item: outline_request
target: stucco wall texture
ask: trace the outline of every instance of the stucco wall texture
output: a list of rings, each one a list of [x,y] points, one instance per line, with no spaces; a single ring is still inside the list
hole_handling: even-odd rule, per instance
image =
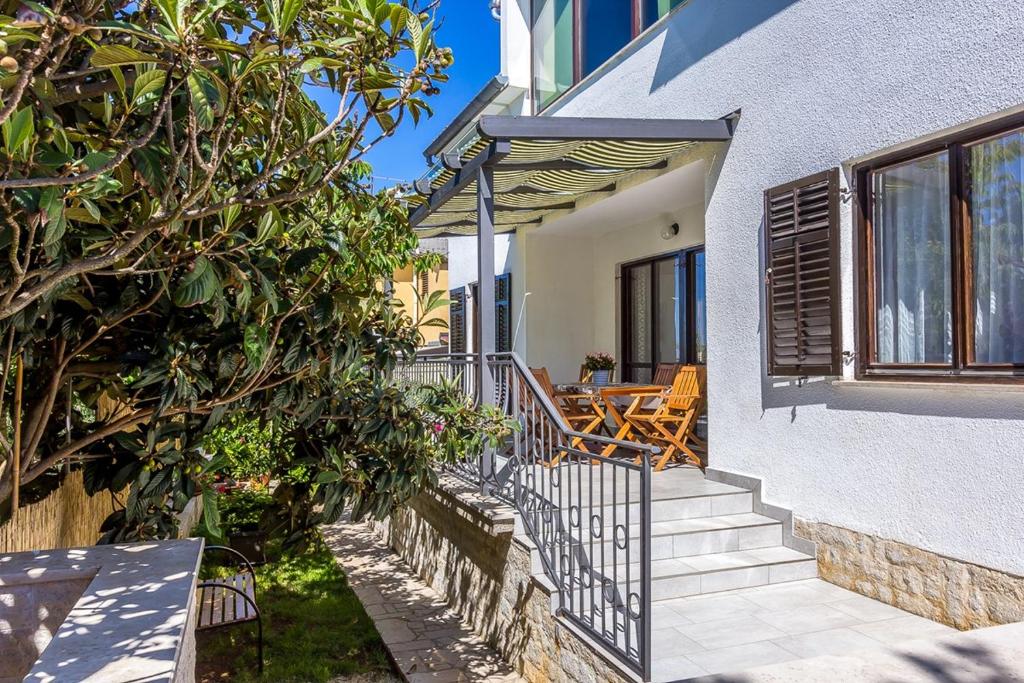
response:
[[[803,383],[770,381],[765,375],[760,255],[763,189],[828,168],[842,165],[846,184],[852,162],[1017,108],[1024,104],[1024,16],[1019,3],[990,0],[692,0],[545,114],[580,116],[716,118],[741,109],[741,119],[717,178],[711,177],[706,212],[707,285],[709,317],[709,425],[712,467],[764,479],[766,499],[802,517],[902,542],[1016,574],[1024,574],[1024,391],[850,386],[818,379]],[[854,322],[851,205],[844,203],[842,236],[844,349],[854,350]]]

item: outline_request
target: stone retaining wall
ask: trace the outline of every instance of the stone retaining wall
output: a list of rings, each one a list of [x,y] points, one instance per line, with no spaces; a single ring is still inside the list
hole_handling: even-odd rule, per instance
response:
[[[529,682],[590,683],[597,681],[632,681],[553,614],[556,605],[545,579],[533,576],[530,543],[515,536],[513,510],[482,498],[470,487],[453,478],[443,478],[439,487],[418,497],[392,515],[389,521],[376,525],[391,547],[434,589],[446,596],[451,606]]]
[[[794,533],[816,543],[819,574],[825,580],[916,614],[963,630],[1024,621],[1024,578],[946,557],[916,547],[822,523],[794,519]]]

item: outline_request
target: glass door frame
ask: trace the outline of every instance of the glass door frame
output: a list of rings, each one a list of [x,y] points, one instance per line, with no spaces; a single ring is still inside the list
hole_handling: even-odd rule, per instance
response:
[[[633,371],[648,368],[652,376],[658,364],[665,361],[659,359],[658,331],[659,321],[657,263],[673,259],[676,264],[676,287],[685,293],[678,305],[679,318],[676,322],[676,335],[682,342],[682,355],[675,361],[693,365],[702,363],[697,360],[696,256],[705,252],[702,244],[662,254],[620,264],[620,307],[621,381],[635,381]],[[630,309],[630,269],[648,267],[651,291],[650,320],[651,360],[645,363],[631,362],[630,346],[632,333]]]

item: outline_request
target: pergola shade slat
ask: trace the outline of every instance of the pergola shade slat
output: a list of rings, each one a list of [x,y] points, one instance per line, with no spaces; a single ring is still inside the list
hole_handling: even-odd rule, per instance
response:
[[[478,138],[462,148],[461,156],[445,155],[442,162],[415,184],[418,192],[425,195],[423,203],[413,210],[410,220],[421,236],[474,234],[477,203],[476,174],[481,167],[491,168],[494,206],[493,227],[498,232],[514,231],[518,226],[541,223],[548,212],[571,210],[581,198],[593,193],[614,191],[617,183],[634,173],[667,169],[671,158],[702,142],[729,141],[733,124],[727,120],[582,119],[566,117],[530,117],[484,116],[477,122]]]

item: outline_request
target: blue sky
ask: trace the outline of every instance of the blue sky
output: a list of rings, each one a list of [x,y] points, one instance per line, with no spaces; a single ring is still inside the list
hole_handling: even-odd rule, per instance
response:
[[[491,17],[487,0],[442,0],[438,12],[439,27],[436,37],[438,45],[453,49],[455,63],[448,71],[449,83],[439,85],[441,93],[426,100],[434,111],[434,117],[421,119],[418,126],[414,126],[408,117],[397,133],[371,150],[368,159],[374,168],[375,186],[384,187],[401,182],[412,182],[427,169],[422,153],[429,144],[499,70],[500,54],[499,23]],[[337,100],[331,93],[309,92],[328,113],[337,110]]]

